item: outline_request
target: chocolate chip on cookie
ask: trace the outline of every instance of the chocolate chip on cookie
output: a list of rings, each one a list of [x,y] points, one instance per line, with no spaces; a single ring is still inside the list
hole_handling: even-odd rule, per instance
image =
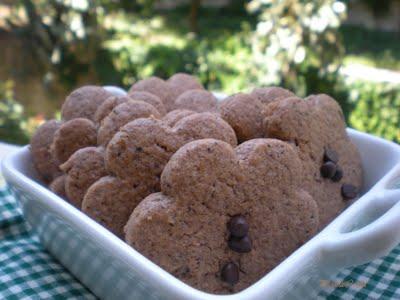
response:
[[[337,167],[336,166],[332,161],[327,161],[322,165],[320,169],[322,177],[331,179],[332,178],[333,178],[336,172]]]
[[[249,230],[249,226],[244,216],[240,215],[236,215],[230,219],[227,226],[229,231],[232,236],[240,238],[245,236],[247,235]]]
[[[341,188],[341,193],[343,197],[344,200],[348,200],[356,198],[358,194],[358,188],[351,184],[343,184]]]
[[[239,280],[239,268],[236,264],[232,262],[228,262],[222,267],[221,274],[221,279],[231,285],[235,285]]]

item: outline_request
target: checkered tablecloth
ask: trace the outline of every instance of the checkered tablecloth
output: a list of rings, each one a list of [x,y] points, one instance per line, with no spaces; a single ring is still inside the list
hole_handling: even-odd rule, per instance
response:
[[[18,206],[8,189],[2,184],[0,178],[0,299],[96,299],[93,295],[82,285],[42,247],[37,237],[31,234]],[[400,245],[385,258],[376,260],[368,264],[345,270],[334,279],[329,281],[320,281],[324,289],[319,295],[319,299],[400,299]]]

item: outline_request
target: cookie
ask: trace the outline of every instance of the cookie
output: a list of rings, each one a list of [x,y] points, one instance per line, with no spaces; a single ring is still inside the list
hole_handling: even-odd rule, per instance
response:
[[[102,177],[108,174],[105,168],[104,159],[104,149],[95,147],[86,147],[77,151],[63,164],[59,167],[66,173],[65,184],[65,191],[70,203],[79,208],[81,208],[82,201],[87,190],[92,184]]]
[[[160,98],[164,105],[167,111],[173,110],[174,101],[175,99],[172,93],[170,85],[165,81],[157,77],[151,77],[146,79],[141,80],[132,85],[132,86],[127,94],[131,94],[134,92],[148,92],[155,95]]]
[[[262,104],[267,105],[275,101],[278,101],[286,98],[295,96],[295,94],[288,90],[280,87],[271,86],[273,87],[264,87],[256,88],[251,92],[251,96],[252,96],[262,103]]]
[[[253,90],[251,94],[240,93],[230,96],[222,101],[220,107],[220,114],[234,129],[238,137],[239,142],[243,142],[255,138],[266,137],[264,128],[265,108],[270,104],[276,101],[278,101],[294,95],[292,92],[278,87],[269,87],[267,88],[257,88]]]
[[[159,177],[165,165],[169,159],[182,145],[195,139],[208,138],[215,138],[230,142],[233,146],[237,144],[234,132],[228,124],[216,115],[209,113],[199,113],[185,117],[175,124],[172,128],[164,124],[161,120],[151,119],[138,119],[125,125],[113,138],[108,145],[106,151],[106,167],[109,172],[125,180],[131,181],[133,185],[146,184],[153,188],[159,185]]]
[[[312,197],[301,186],[302,166],[295,150],[290,144],[274,139],[255,139],[244,143],[234,149],[226,142],[210,139],[203,139],[186,144],[174,154],[164,169],[161,179],[161,193],[150,194],[135,208],[125,228],[127,243],[166,270],[193,287],[212,293],[223,294],[241,291],[261,278],[305,242],[316,232],[318,225],[318,208]]]
[[[170,85],[173,95],[174,100],[175,99],[179,97],[178,96],[189,90],[204,90],[204,87],[202,85],[195,76],[190,75],[185,73],[176,73],[168,79],[167,83]]]
[[[34,135],[32,136],[30,144],[30,151],[32,156],[32,160],[35,168],[38,174],[42,180],[46,183],[50,182],[61,174],[61,171],[59,170],[57,161],[53,157],[50,151],[51,146],[55,132],[60,128],[61,122],[54,120],[50,120],[41,125],[36,131]]]
[[[239,93],[228,97],[220,103],[220,114],[222,118],[230,124],[235,131],[239,142],[243,142],[251,139],[263,137],[264,135],[263,129],[264,111],[265,107],[261,102],[251,95],[243,93]]]
[[[54,138],[52,144],[50,148],[51,153],[55,160],[60,164],[68,160],[68,159],[73,153],[79,149],[87,147],[96,145],[97,138],[97,134],[96,127],[93,122],[87,119],[83,118],[77,118],[66,122],[62,124],[54,134]]]
[[[342,110],[336,101],[327,95],[321,94],[311,96],[304,100],[296,97],[287,98],[268,105],[265,114],[265,132],[267,136],[287,141],[296,146],[304,167],[304,186],[318,203],[321,229],[338,215],[347,205],[348,198],[354,198],[357,193],[343,193],[343,189],[349,191],[347,184],[353,187],[349,190],[358,191],[362,185],[362,167],[360,155],[356,147],[350,140],[346,131],[346,126]]]
[[[65,189],[65,185],[66,175],[64,174],[59,176],[52,181],[49,186],[49,189],[60,197],[66,200],[67,200],[67,197]]]
[[[94,119],[97,124],[100,124],[105,117],[109,115],[114,108],[118,105],[126,102],[132,99],[128,96],[112,96],[108,98],[97,108],[94,118]]]
[[[185,117],[197,113],[191,110],[180,109],[176,109],[167,113],[162,119],[165,124],[171,127],[175,125],[178,121]]]
[[[129,95],[132,100],[141,101],[151,104],[152,106],[156,108],[160,115],[163,116],[167,113],[166,109],[163,103],[159,97],[153,94],[146,92],[139,92],[135,91],[137,92],[131,92]]]
[[[108,229],[120,238],[124,237],[123,229],[132,211],[137,205],[148,193],[146,189],[138,187],[133,188],[128,184],[115,177],[107,176],[101,178],[92,185],[89,188],[82,203],[82,211]]]
[[[105,180],[90,187],[84,198],[82,205],[84,211],[94,219],[111,230],[119,236],[133,209],[145,196],[160,190],[160,176],[165,165],[173,154],[184,144],[197,138],[212,137],[224,140],[236,146],[236,138],[233,130],[225,121],[213,114],[204,113],[202,114],[195,114],[182,119],[172,128],[166,125],[163,121],[149,118],[145,119],[138,119],[127,124],[113,137],[107,148],[105,162],[109,174],[113,174],[116,178]],[[129,199],[124,196],[129,191],[121,188],[121,196],[118,191],[121,185],[129,185],[131,189]],[[107,188],[112,189],[112,197],[107,193],[100,195]],[[126,206],[126,210],[121,209],[121,207]],[[116,209],[111,211],[111,207]]]
[[[100,105],[108,98],[113,95],[107,91],[103,88],[98,86],[88,86],[84,86],[75,90],[69,95],[67,97],[61,108],[61,113],[62,119],[68,121],[77,118],[86,118],[90,120],[94,121],[94,117],[97,110]]]
[[[161,116],[154,106],[148,103],[141,101],[130,100],[126,102],[121,104],[120,104],[115,107],[108,116],[104,118],[99,128],[97,137],[97,141],[98,145],[106,146],[111,139],[114,135],[121,127],[127,123],[136,119],[141,118],[151,117],[160,118]]]
[[[175,101],[175,109],[184,109],[191,110],[197,112],[216,112],[218,107],[218,101],[216,97],[211,93],[205,90],[188,90],[180,95]]]

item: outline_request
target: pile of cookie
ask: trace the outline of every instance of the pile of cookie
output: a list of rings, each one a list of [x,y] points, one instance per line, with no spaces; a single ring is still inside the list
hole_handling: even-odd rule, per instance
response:
[[[117,95],[99,86],[84,86],[74,91],[66,98],[61,111],[62,121],[50,120],[40,126],[32,138],[30,147],[34,165],[40,178],[51,190],[108,229],[151,260],[186,283],[207,292],[222,294],[238,292],[256,282],[326,225],[346,207],[348,200],[356,198],[362,183],[362,171],[360,155],[348,137],[342,110],[335,100],[325,94],[313,95],[302,100],[289,91],[278,87],[256,88],[250,93],[237,93],[220,102],[191,75],[179,73],[166,80],[153,77],[136,82],[126,95]]]

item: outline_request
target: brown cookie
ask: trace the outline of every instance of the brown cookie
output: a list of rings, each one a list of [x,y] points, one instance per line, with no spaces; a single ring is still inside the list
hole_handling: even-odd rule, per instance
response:
[[[128,96],[112,96],[108,98],[97,108],[94,118],[94,119],[97,124],[100,124],[105,117],[109,115],[114,108],[118,105],[126,102],[132,99]]]
[[[255,88],[251,94],[238,93],[227,98],[222,101],[220,107],[220,114],[234,129],[238,137],[239,142],[243,142],[255,138],[266,137],[264,128],[265,108],[270,104],[276,101],[280,101],[294,94],[287,90],[277,87],[269,87],[267,88]]]
[[[317,202],[319,208],[320,221],[321,229],[341,212],[346,206],[347,195],[342,195],[342,188],[344,184],[349,184],[358,190],[362,185],[362,170],[361,159],[358,151],[347,135],[346,126],[341,108],[335,100],[324,94],[310,96],[305,100],[294,97],[281,100],[268,105],[266,110],[265,129],[266,135],[293,143],[296,147],[303,164],[304,171],[304,186]]]
[[[94,117],[97,109],[104,101],[113,95],[107,91],[103,88],[98,86],[84,86],[73,91],[66,99],[62,107],[61,111],[62,119],[67,121],[76,118],[86,118],[94,121]]]
[[[87,119],[83,118],[77,118],[66,122],[61,125],[54,135],[54,139],[50,148],[51,153],[55,160],[60,164],[68,160],[68,159],[73,153],[79,149],[87,147],[96,145],[97,138],[97,134],[96,127],[93,122]]]
[[[134,185],[147,184],[152,188],[157,187],[159,183],[159,177],[165,165],[169,159],[180,147],[186,143],[196,139],[207,138],[214,138],[224,140],[236,146],[236,138],[233,130],[228,124],[216,115],[209,113],[198,113],[186,117],[182,119],[172,128],[164,124],[161,120],[151,119],[138,119],[125,125],[113,138],[108,145],[106,152],[106,166],[109,172],[125,180],[130,180]]]
[[[236,139],[233,129],[224,121],[213,114],[204,113],[202,114],[195,114],[182,119],[172,128],[166,125],[163,121],[154,119],[138,119],[125,125],[114,137],[108,145],[106,153],[106,164],[109,174],[113,174],[119,178],[96,184],[96,188],[90,188],[84,198],[83,203],[90,203],[90,205],[83,204],[84,210],[94,219],[119,235],[132,210],[145,196],[160,190],[159,184],[161,172],[171,156],[182,145],[197,138],[210,137],[219,138],[236,146]],[[129,184],[131,196],[128,200],[124,195],[127,193],[126,189],[121,189],[122,195],[118,195],[118,188],[123,180],[123,185]],[[113,198],[107,195],[99,196],[103,189],[115,184],[116,188],[113,188]],[[129,204],[126,211],[118,207]],[[112,207],[116,207],[115,211],[107,211]],[[119,221],[112,225],[113,220]]]
[[[58,167],[58,164],[55,159],[53,159],[50,149],[53,139],[55,132],[61,127],[61,123],[55,120],[51,120],[46,122],[39,127],[31,138],[30,149],[31,154],[33,163],[36,170],[41,179],[46,183],[50,182],[61,174],[61,172]]]
[[[172,91],[174,100],[175,99],[179,97],[178,96],[189,90],[204,90],[204,87],[202,85],[195,76],[190,75],[185,73],[176,73],[168,79],[167,83],[171,86]]]
[[[267,105],[275,101],[278,101],[286,98],[295,96],[295,94],[288,90],[280,87],[276,87],[272,86],[273,87],[264,87],[256,88],[251,92],[251,96],[252,96],[261,102],[262,104]]]
[[[159,97],[163,103],[167,111],[173,110],[173,106],[175,98],[172,93],[170,85],[165,81],[157,77],[151,77],[146,79],[141,80],[132,85],[128,93],[131,94],[134,92],[148,92],[155,95]]]
[[[65,185],[66,175],[64,174],[59,176],[52,181],[49,186],[49,189],[60,197],[66,200],[67,200],[67,197],[65,189]]]
[[[63,164],[59,167],[67,174],[65,181],[65,191],[70,203],[79,208],[81,208],[81,203],[88,188],[95,182],[102,177],[107,175],[104,163],[104,148],[86,147],[77,151]]]
[[[220,111],[221,117],[229,123],[235,131],[239,142],[243,142],[251,139],[263,137],[264,105],[254,97],[248,94],[238,93],[227,98],[220,103]]]
[[[148,103],[155,107],[162,117],[163,116],[167,113],[165,106],[159,97],[153,94],[146,92],[131,92],[129,95],[132,100],[141,101]]]
[[[101,178],[92,185],[91,185],[86,194],[82,203],[82,211],[108,229],[120,238],[124,237],[123,229],[132,211],[143,198],[148,194],[147,190],[139,187],[135,188],[119,179],[115,177],[107,176]]]
[[[208,292],[221,294],[240,291],[257,281],[305,242],[316,232],[318,225],[318,208],[312,197],[302,189],[301,183],[302,171],[301,163],[293,147],[282,141],[270,139],[256,139],[243,143],[235,149],[225,142],[211,139],[205,139],[188,143],[176,152],[166,166],[161,177],[161,193],[152,194],[146,198],[135,208],[125,228],[127,243],[165,269],[188,284]]]
[[[167,113],[162,119],[165,124],[171,127],[172,127],[181,119],[185,117],[196,113],[196,112],[189,110],[181,109],[177,109]]]
[[[175,101],[175,109],[185,109],[194,111],[199,112],[216,112],[218,108],[218,101],[216,97],[212,93],[205,90],[201,90],[189,90],[181,94]]]
[[[139,118],[144,118],[149,117],[160,118],[161,116],[154,106],[148,103],[141,101],[130,100],[126,102],[118,105],[112,110],[110,114],[104,118],[99,128],[98,132],[97,141],[98,145],[106,146],[111,139],[114,135],[121,127],[129,122]]]

